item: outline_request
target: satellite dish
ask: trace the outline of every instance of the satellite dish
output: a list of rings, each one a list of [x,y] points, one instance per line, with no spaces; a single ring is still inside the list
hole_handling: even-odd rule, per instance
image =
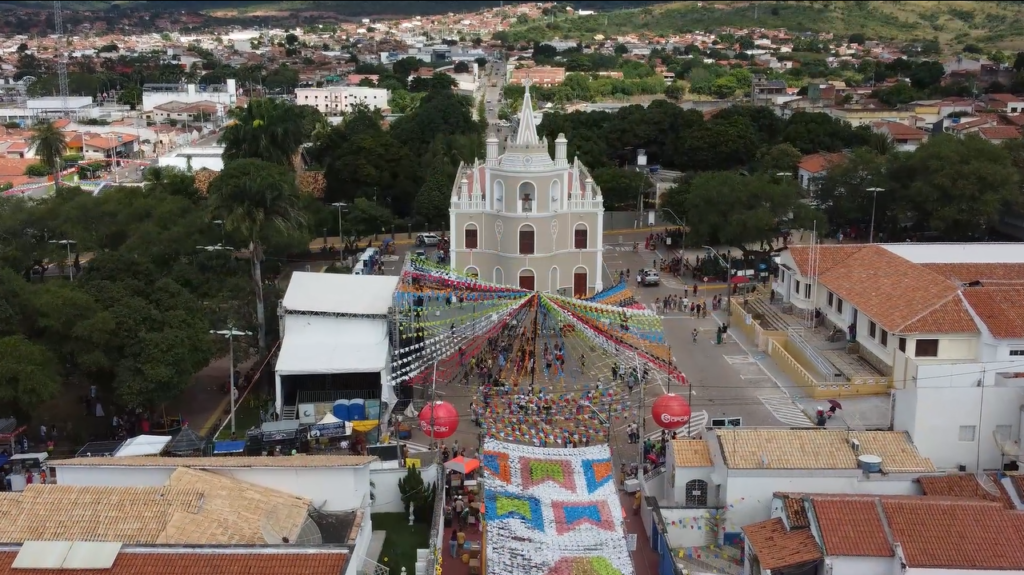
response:
[[[991,495],[997,496],[1000,494],[998,487],[989,475],[979,470],[975,475],[977,481],[980,486]]]
[[[290,526],[288,522],[293,521],[293,508],[288,505],[276,505],[266,510],[260,519],[261,532],[268,545],[322,545],[322,536],[319,529],[310,517],[306,516],[301,526],[295,528]],[[288,532],[283,531],[288,528]]]

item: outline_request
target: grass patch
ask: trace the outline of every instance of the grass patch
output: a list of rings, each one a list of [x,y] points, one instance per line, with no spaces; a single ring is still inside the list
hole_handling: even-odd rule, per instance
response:
[[[257,427],[261,424],[259,407],[247,398],[243,398],[236,406],[235,417],[236,438],[245,439],[245,432],[252,427]],[[217,440],[225,440],[230,439],[231,434],[230,423],[230,413],[224,416],[222,421],[227,423],[216,437]]]
[[[408,574],[414,570],[416,561],[416,549],[429,549],[430,524],[416,522],[413,526],[408,526],[408,513],[377,513],[372,515],[372,524],[374,532],[382,530],[386,532],[386,536],[378,563],[389,568],[392,573],[399,573],[402,567],[406,567]]]

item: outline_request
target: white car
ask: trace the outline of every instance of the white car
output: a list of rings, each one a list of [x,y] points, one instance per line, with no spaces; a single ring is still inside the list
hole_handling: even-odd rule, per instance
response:
[[[659,273],[655,270],[641,270],[642,281],[643,285],[645,286],[660,285],[660,277]]]
[[[440,239],[437,235],[429,233],[424,234],[418,234],[416,241],[416,245],[421,247],[428,246],[435,246],[439,243]]]

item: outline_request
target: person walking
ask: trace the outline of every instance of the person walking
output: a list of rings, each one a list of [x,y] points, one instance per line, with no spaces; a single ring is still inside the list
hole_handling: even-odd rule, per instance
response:
[[[692,342],[695,346],[697,344],[698,334],[699,334],[698,329],[694,328],[692,331]]]

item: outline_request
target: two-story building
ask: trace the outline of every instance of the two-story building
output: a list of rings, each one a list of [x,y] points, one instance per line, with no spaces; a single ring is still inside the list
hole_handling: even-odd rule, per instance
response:
[[[452,193],[450,219],[452,234],[451,267],[458,272],[476,276],[485,281],[540,291],[584,296],[602,289],[603,197],[585,166],[575,158],[571,164],[567,158],[567,139],[560,133],[554,144],[555,158],[550,157],[547,139],[538,137],[527,79],[525,93],[516,134],[507,140],[504,153],[499,156],[499,140],[493,134],[486,140],[486,160],[460,166]]]
[[[1024,313],[1019,303],[1024,299],[1024,249],[1018,244],[979,243],[971,244],[902,243],[898,244],[797,246],[784,251],[780,258],[780,272],[773,289],[796,312],[814,313],[826,330],[831,326],[846,333],[849,351],[891,380],[895,393],[893,429],[908,431],[918,448],[940,468],[993,469],[1020,459],[1021,412],[1024,399]]]
[[[382,110],[387,108],[390,94],[388,89],[357,86],[331,86],[324,88],[300,88],[295,91],[296,104],[314,107],[326,116],[338,116],[351,112],[355,106],[360,105],[365,106],[372,110]]]

